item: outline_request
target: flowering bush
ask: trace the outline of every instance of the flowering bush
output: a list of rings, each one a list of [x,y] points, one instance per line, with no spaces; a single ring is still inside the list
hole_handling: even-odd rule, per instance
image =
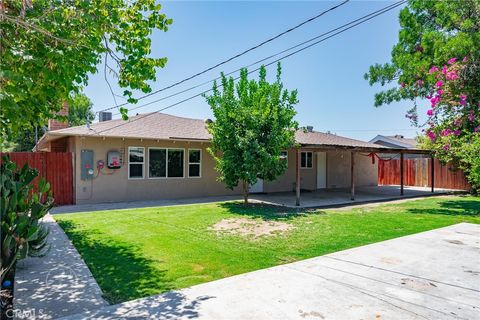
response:
[[[412,86],[423,92],[430,103],[430,107],[426,112],[427,117],[424,143],[425,147],[435,150],[436,156],[445,162],[454,161],[465,171],[470,182],[475,189],[480,189],[480,103],[478,91],[479,87],[472,86],[468,83],[472,65],[468,63],[468,56],[461,59],[451,58],[442,66],[432,66],[426,75],[424,80],[417,80],[414,84],[409,86],[402,82],[400,85],[403,90],[412,90]],[[418,125],[416,110],[412,109],[406,116]],[[476,70],[474,62],[472,69]],[[431,84],[424,87],[424,83]]]

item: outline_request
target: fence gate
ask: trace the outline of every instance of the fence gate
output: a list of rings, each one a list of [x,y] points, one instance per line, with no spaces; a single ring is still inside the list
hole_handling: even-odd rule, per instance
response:
[[[470,190],[470,186],[466,180],[463,171],[455,168],[451,165],[441,165],[438,159],[434,159],[434,187],[439,188],[463,190]],[[417,158],[413,159],[404,159],[404,185],[410,186],[431,187],[431,160],[426,158]],[[398,159],[384,160],[380,159],[378,169],[378,185],[400,185],[400,160]]]
[[[37,169],[39,172],[39,178],[35,179],[37,184],[40,177],[44,177],[50,185],[56,205],[66,205],[75,203],[73,189],[74,191],[73,176],[73,154],[69,152],[12,152],[10,153],[0,153],[2,155],[8,155],[11,161],[15,162],[18,166],[22,167],[26,162],[31,167]]]

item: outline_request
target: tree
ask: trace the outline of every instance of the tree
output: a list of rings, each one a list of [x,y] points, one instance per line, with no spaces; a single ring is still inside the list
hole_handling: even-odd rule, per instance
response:
[[[371,85],[376,84],[384,85],[391,84],[397,85],[375,95],[375,105],[378,106],[396,101],[407,100],[411,101],[412,107],[406,114],[415,126],[423,127],[426,139],[422,139],[424,146],[433,150],[438,158],[445,162],[452,161],[465,171],[470,182],[474,188],[480,188],[478,181],[480,166],[478,153],[478,144],[480,125],[480,2],[476,0],[454,1],[430,1],[410,0],[407,7],[402,10],[399,17],[401,28],[398,42],[393,48],[390,63],[373,65],[365,76]],[[417,103],[428,103],[431,107],[427,112],[425,123],[419,123]]]
[[[286,170],[287,164],[280,156],[282,151],[295,145],[295,132],[298,125],[293,119],[296,113],[294,105],[298,103],[296,90],[290,92],[282,87],[281,77],[281,67],[278,63],[276,82],[270,83],[266,81],[266,70],[263,65],[259,72],[259,81],[248,80],[248,69],[241,69],[240,78],[236,85],[232,77],[227,78],[222,72],[221,79],[221,91],[215,82],[212,95],[205,97],[213,112],[215,120],[208,123],[208,129],[212,136],[212,145],[209,150],[216,162],[216,168],[220,175],[219,179],[232,189],[242,183],[245,204],[248,203],[249,186],[255,184],[259,178],[270,182]]]
[[[151,35],[154,29],[166,31],[173,21],[160,12],[161,6],[153,0],[103,0],[99,1],[67,0],[7,0],[0,3],[0,54],[2,58],[2,68],[0,74],[0,140],[10,139],[23,129],[28,129],[41,125],[54,116],[71,93],[79,92],[80,88],[88,82],[88,74],[97,72],[99,63],[103,62],[104,73],[111,72],[116,78],[120,87],[125,88],[123,95],[134,104],[133,89],[145,92],[151,91],[148,80],[156,80],[155,69],[166,66],[167,58],[151,58]],[[126,118],[126,109],[122,108],[121,111]]]
[[[92,103],[88,97],[82,93],[76,93],[69,96],[68,101],[68,116],[60,119],[68,122],[69,126],[75,126],[84,125],[91,122],[95,119],[95,115],[92,110]],[[5,141],[2,145],[2,152],[8,152],[12,151],[17,152],[32,151],[37,141],[45,132],[47,123],[41,123],[38,127],[20,130],[13,141]]]
[[[84,125],[91,122],[95,119],[95,115],[92,109],[92,103],[90,99],[84,94],[79,93],[71,96],[68,100],[68,115],[67,119],[69,126],[77,126]]]

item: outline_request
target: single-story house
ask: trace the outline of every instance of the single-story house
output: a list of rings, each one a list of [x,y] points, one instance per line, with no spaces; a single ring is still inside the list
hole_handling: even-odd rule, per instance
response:
[[[119,120],[102,121],[89,125],[70,127],[52,120],[50,124],[51,130],[44,134],[35,147],[36,151],[72,152],[74,156],[74,194],[76,204],[124,201],[189,198],[220,195],[241,194],[240,186],[230,191],[218,180],[213,157],[207,151],[211,137],[206,128],[205,120],[185,118],[161,113],[148,113],[130,117],[129,121]],[[281,155],[289,165],[287,171],[274,181],[260,181],[251,187],[251,192],[296,192],[298,203],[301,190],[313,190],[325,188],[351,188],[353,199],[355,186],[377,186],[378,164],[375,160],[374,152],[397,152],[398,150],[370,143],[321,132],[314,131],[311,126],[307,129],[296,132],[296,140],[300,147],[284,150]]]

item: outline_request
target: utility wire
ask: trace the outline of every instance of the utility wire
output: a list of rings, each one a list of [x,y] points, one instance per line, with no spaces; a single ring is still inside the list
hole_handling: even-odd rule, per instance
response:
[[[185,82],[197,77],[210,71],[218,67],[227,63],[263,46],[268,43],[273,41],[281,37],[286,34],[291,32],[299,28],[304,25],[313,21],[319,18],[329,12],[333,11],[338,8],[350,1],[351,0],[346,0],[341,3],[321,12],[315,16],[308,19],[264,41],[235,55],[216,64],[208,68],[193,75],[162,88],[142,96],[135,100],[140,100],[179,85]],[[99,112],[111,110],[121,106],[124,106],[128,104],[128,102],[119,105],[111,107],[98,111]]]
[[[403,4],[407,2],[406,0],[402,0],[392,5],[390,5],[380,10],[374,15],[366,19],[360,21],[348,27],[336,32],[329,36],[321,39],[297,50],[289,54],[283,56],[269,63],[264,65],[266,67],[301,52],[314,46],[335,36],[366,22]],[[108,128],[104,130],[97,132],[99,134],[127,124],[144,118],[171,108],[178,105],[195,98],[203,95],[213,90],[214,89],[209,89],[184,99],[160,109],[153,112],[138,116],[130,121],[126,121],[116,126]],[[247,72],[249,74],[258,71],[261,67],[255,69]],[[241,77],[238,76],[233,79],[237,80]],[[154,101],[147,104],[151,104],[158,101]],[[221,85],[217,86],[220,87]]]
[[[266,57],[256,61],[250,64],[227,73],[226,72],[225,77],[238,72],[243,68],[248,68],[263,62],[304,45],[327,35],[356,23],[367,18],[375,15],[380,12],[382,13],[386,10],[403,4],[404,0],[398,2],[363,16],[347,23],[334,29],[328,31],[309,39],[298,44]],[[216,79],[209,80],[169,95],[152,101],[129,109],[129,111],[136,110],[173,97],[211,83],[214,81],[221,79],[221,77],[214,78]],[[113,115],[118,115],[121,113],[116,113]],[[255,71],[259,69],[253,70]]]

